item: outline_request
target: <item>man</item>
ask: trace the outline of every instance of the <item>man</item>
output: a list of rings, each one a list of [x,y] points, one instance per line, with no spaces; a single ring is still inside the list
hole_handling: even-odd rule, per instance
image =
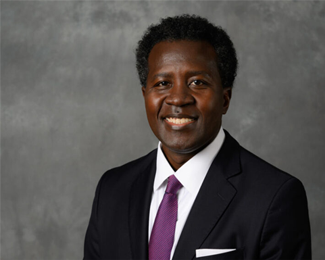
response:
[[[236,54],[232,42],[224,31],[200,17],[184,15],[161,20],[160,24],[149,27],[139,44],[137,50],[137,66],[148,119],[151,129],[159,140],[158,149],[139,159],[105,173],[98,184],[89,225],[85,241],[84,259],[248,259],[311,259],[310,231],[306,195],[303,187],[300,181],[265,162],[243,148],[221,127],[222,117],[229,107],[237,66]]]

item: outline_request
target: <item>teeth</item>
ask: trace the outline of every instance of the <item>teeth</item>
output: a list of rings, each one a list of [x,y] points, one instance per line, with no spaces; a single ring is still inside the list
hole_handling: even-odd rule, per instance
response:
[[[193,119],[187,118],[167,118],[165,119],[169,122],[171,122],[175,124],[182,124],[187,123],[193,121]]]

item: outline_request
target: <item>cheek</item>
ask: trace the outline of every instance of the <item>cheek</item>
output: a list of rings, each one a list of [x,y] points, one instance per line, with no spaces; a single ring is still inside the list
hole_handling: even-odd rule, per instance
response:
[[[157,117],[161,106],[161,98],[158,96],[153,94],[149,94],[145,99],[145,105],[148,118],[151,117],[149,118]]]
[[[200,108],[199,108],[205,121],[205,124],[213,124],[218,123],[222,114],[222,107],[223,109],[222,103],[222,99],[217,97],[213,98],[207,99],[203,102],[202,101]]]

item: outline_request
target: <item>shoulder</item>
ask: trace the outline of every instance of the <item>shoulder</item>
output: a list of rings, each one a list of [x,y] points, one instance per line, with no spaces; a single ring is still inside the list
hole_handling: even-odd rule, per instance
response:
[[[290,178],[294,178],[293,176],[280,169],[273,165],[256,155],[251,152],[240,146],[240,159],[242,170],[246,172],[253,172],[258,173],[265,176],[262,177],[268,177],[285,179],[286,180]]]
[[[139,175],[149,167],[155,166],[156,159],[157,149],[155,149],[148,154],[137,159],[129,162],[125,164],[111,169],[105,172],[102,176],[99,182],[98,186],[109,186],[115,189],[119,188],[119,184],[127,186],[128,183],[132,183]]]
[[[273,257],[284,259],[291,259],[295,258],[304,259],[310,259],[310,234],[307,197],[303,184],[294,176],[272,165],[239,145],[237,141],[227,134],[227,156],[231,158],[233,164],[237,165],[236,170],[236,174],[231,175],[228,180],[236,190],[236,194],[232,205],[240,217],[238,222],[243,226],[253,226],[258,229],[261,238],[259,247],[261,248],[260,257],[262,259]],[[297,248],[301,249],[297,254]]]
[[[227,133],[228,143],[232,143],[232,150],[235,158],[237,156],[237,160],[240,169],[240,173],[236,177],[231,180],[238,188],[242,187],[243,188],[251,190],[253,192],[257,192],[266,194],[269,193],[269,196],[273,196],[278,192],[284,189],[294,190],[298,189],[300,190],[304,190],[302,183],[294,176],[276,167],[244,148],[233,138]]]
[[[277,193],[285,192],[289,192],[294,193],[298,191],[299,192],[305,193],[305,191],[302,183],[299,179],[292,175],[274,166],[250,152],[245,149],[241,147],[240,157],[243,175],[243,179],[252,182],[252,185],[262,192],[268,193],[267,191],[271,192],[275,197]]]

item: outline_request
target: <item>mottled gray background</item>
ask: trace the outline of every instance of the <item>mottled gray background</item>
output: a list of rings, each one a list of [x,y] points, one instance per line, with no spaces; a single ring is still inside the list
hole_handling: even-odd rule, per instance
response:
[[[84,235],[88,223],[95,187],[102,173],[109,169],[145,154],[157,146],[157,141],[148,126],[139,84],[135,69],[134,48],[147,25],[158,22],[160,17],[184,13],[193,13],[201,15],[226,29],[233,40],[239,56],[239,71],[235,86],[230,110],[224,119],[224,127],[244,146],[259,156],[302,180],[307,191],[312,229],[314,259],[325,259],[325,173],[325,46],[325,2],[130,2],[86,1],[78,2],[2,1],[1,6],[1,150],[2,154],[1,207],[1,260],[41,259],[48,260],[78,259],[82,257]]]

